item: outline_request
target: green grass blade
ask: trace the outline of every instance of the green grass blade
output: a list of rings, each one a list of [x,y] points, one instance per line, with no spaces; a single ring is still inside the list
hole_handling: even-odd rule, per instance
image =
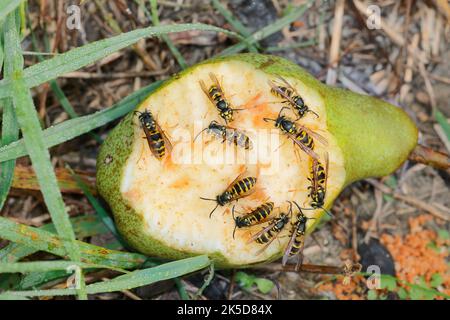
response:
[[[67,253],[62,241],[58,236],[47,231],[16,223],[6,218],[0,217],[0,238],[18,243],[38,250],[48,252],[66,259]],[[109,266],[125,269],[130,269],[138,267],[146,261],[147,257],[143,255],[135,253],[123,252],[111,250],[86,243],[77,240],[83,262],[94,264]]]
[[[302,48],[315,45],[317,43],[316,40],[317,39],[311,39],[303,42],[295,43],[283,46],[281,46],[269,47],[265,48],[265,52],[270,52],[289,51],[287,50]]]
[[[68,215],[57,182],[56,176],[51,163],[49,152],[45,145],[37,113],[29,90],[26,86],[20,71],[17,71],[17,77],[13,83],[13,100],[16,111],[17,119],[21,129],[24,139],[25,146],[30,156],[45,202],[59,235],[64,239],[64,245],[70,258],[74,261],[79,261],[81,259],[78,246],[75,241],[75,235],[70,223]],[[80,299],[86,299],[87,297],[84,291],[84,279],[80,288],[78,291]]]
[[[252,35],[239,43],[226,49],[219,54],[219,56],[224,56],[228,55],[235,54],[243,50],[250,44],[254,44],[263,39],[279,31],[284,27],[297,20],[301,16],[303,15],[313,2],[313,0],[309,0],[307,4],[302,5],[292,10],[288,14],[269,25],[252,34]]]
[[[8,14],[14,11],[24,0],[0,0],[0,21],[6,18]]]
[[[0,263],[0,273],[23,273],[40,272],[44,272],[58,270],[66,270],[72,267],[77,266],[81,268],[95,268],[102,269],[107,268],[115,270],[120,272],[129,273],[129,271],[124,270],[117,268],[112,268],[108,266],[99,265],[80,262],[60,260],[54,260],[50,261],[37,261],[29,262],[7,263]]]
[[[168,47],[172,54],[175,58],[182,69],[187,69],[188,65],[184,58],[176,47],[172,41],[168,36],[164,34],[165,35],[161,35],[161,37]],[[151,12],[152,21],[155,27],[160,25],[158,14],[157,5],[157,0],[150,0]]]
[[[4,68],[4,77],[10,79],[15,69],[21,69],[23,65],[23,61],[21,58],[21,52],[17,44],[20,43],[19,37],[15,25],[15,14],[11,13],[7,18],[7,20],[4,25],[5,28],[3,34],[5,51]],[[3,106],[1,138],[1,145],[4,146],[18,139],[19,135],[19,128],[16,119],[13,103],[11,98],[6,98],[0,101]],[[2,209],[8,195],[13,179],[15,163],[13,159],[0,164],[0,210]]]
[[[167,263],[151,268],[136,271],[117,277],[113,280],[96,283],[87,286],[85,291],[89,294],[126,290],[151,284],[156,282],[174,278],[200,270],[206,267],[211,263],[207,256],[198,256]],[[22,296],[45,296],[68,295],[74,295],[76,290],[70,289],[56,289],[54,290],[41,290],[19,291],[9,291],[8,294]]]
[[[0,296],[0,300],[29,300],[29,299],[23,296],[19,296],[6,293],[1,293]]]
[[[444,132],[446,136],[448,141],[450,141],[450,125],[447,120],[446,118],[440,111],[436,110],[435,115],[436,120],[439,124]]]
[[[95,210],[98,216],[111,233],[115,236],[117,240],[121,242],[123,241],[115,226],[114,222],[105,209],[101,206],[100,202],[96,199],[90,191],[89,188],[75,172],[68,166],[68,169],[75,180],[77,184],[82,190],[85,195]]]
[[[89,115],[76,118],[51,127],[43,131],[45,146],[49,148],[64,142],[70,140],[119,118],[126,114],[132,110],[152,92],[161,85],[162,81],[158,81],[137,91],[128,96],[115,105],[104,110]],[[27,153],[23,139],[0,148],[0,162],[6,161],[27,155]]]
[[[176,25],[172,25],[156,26],[135,30],[106,39],[101,40],[76,48],[30,67],[24,70],[25,85],[29,88],[39,85],[64,74],[65,73],[77,70],[115,52],[135,43],[141,39],[147,37],[158,36],[169,33],[193,30],[201,30],[206,31],[221,32],[236,38],[242,39],[239,35],[221,28],[203,24],[180,24]],[[0,98],[8,96],[11,92],[11,81],[5,79],[0,81]]]
[[[93,215],[86,215],[84,216],[74,217],[70,219],[75,233],[78,239],[80,239],[106,233],[109,232],[103,223],[97,216]],[[7,245],[7,246],[0,250],[0,262],[9,262],[11,263],[16,262],[28,256],[37,252],[38,250],[32,247],[28,247],[18,243],[11,243]],[[48,231],[52,233],[56,233],[56,231],[53,224],[49,223],[39,228],[42,230]]]
[[[246,38],[250,37],[251,36],[251,32],[236,18],[233,15],[229,10],[221,4],[219,0],[211,0],[212,5],[239,34]],[[251,52],[258,52],[257,47],[254,45],[248,45],[248,50]]]

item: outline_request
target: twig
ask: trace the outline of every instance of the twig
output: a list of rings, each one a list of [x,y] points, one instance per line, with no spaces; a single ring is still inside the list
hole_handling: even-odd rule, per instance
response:
[[[329,60],[330,67],[328,70],[327,79],[326,81],[328,85],[334,85],[336,82],[336,71],[335,69],[339,60],[339,52],[341,39],[343,18],[345,4],[345,0],[338,0],[336,3],[335,8],[333,29],[332,42],[331,41]]]
[[[395,192],[390,188],[374,179],[367,179],[365,180],[375,187],[382,191],[383,193],[388,194],[395,198],[395,199],[400,200],[417,208],[426,211],[431,214],[437,217],[446,221],[450,221],[450,215],[446,214],[440,210],[435,206],[422,201],[415,198],[411,197]]]
[[[421,145],[419,143],[409,156],[409,160],[427,165],[437,169],[446,170],[450,169],[450,157],[446,154]]]
[[[296,265],[287,265],[283,267],[281,264],[271,264],[251,267],[255,269],[276,272],[287,272],[304,273],[327,274],[337,274],[348,275],[352,273],[357,272],[356,270],[360,270],[361,265],[358,263],[353,263],[349,265],[337,266],[319,265],[307,264],[303,264],[296,270]]]

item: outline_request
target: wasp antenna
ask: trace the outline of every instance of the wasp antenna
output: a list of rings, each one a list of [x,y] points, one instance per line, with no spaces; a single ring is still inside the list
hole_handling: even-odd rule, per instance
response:
[[[310,109],[308,109],[308,112],[310,112],[314,114],[318,119],[319,117],[319,115],[314,111]]]
[[[139,115],[143,113],[137,110],[132,113],[136,115],[137,113]]]
[[[266,122],[270,121],[277,122],[275,121],[277,120],[268,118],[264,118],[262,119]]]
[[[293,201],[293,202],[299,210],[300,212],[301,213],[302,213],[302,209],[301,208],[296,201]]]
[[[203,129],[195,136],[195,139],[194,137],[193,142],[195,142],[199,135],[203,132],[209,128],[207,127]]]
[[[232,234],[233,238],[234,240],[235,238],[235,233],[237,226],[236,224],[233,231],[233,236]]]
[[[200,197],[200,199],[210,201],[216,201],[216,199],[213,199]]]
[[[326,209],[322,207],[319,207],[326,212],[329,217],[334,218],[336,217],[331,213],[331,212]]]
[[[210,219],[214,211],[218,208],[219,204],[218,202],[217,204],[211,212],[210,212],[209,217]]]

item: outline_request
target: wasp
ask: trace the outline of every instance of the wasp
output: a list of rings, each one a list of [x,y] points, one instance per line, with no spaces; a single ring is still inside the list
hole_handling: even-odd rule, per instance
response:
[[[307,112],[313,113],[318,119],[319,115],[316,112],[312,111],[305,103],[303,99],[293,87],[281,76],[277,76],[279,80],[283,81],[283,85],[276,84],[272,81],[269,80],[268,82],[271,88],[271,93],[278,97],[284,99],[282,102],[290,105],[297,114],[298,118],[297,120],[305,116]]]
[[[221,138],[223,142],[227,141],[234,144],[247,150],[253,147],[251,139],[241,130],[224,125],[219,124],[217,121],[213,120],[208,126],[198,133],[194,140],[195,141],[200,134],[205,130],[212,135],[218,138]]]
[[[325,167],[318,159],[312,159],[311,172],[310,171],[311,176],[307,179],[312,183],[308,188],[309,192],[308,196],[312,199],[310,204],[313,209],[323,209],[328,215],[333,216],[330,212],[323,207],[325,201],[327,186],[328,172],[329,164],[329,160],[328,153],[325,153]]]
[[[159,160],[163,158],[166,153],[166,150],[170,151],[172,149],[172,145],[162,129],[154,118],[151,112],[147,110],[143,111],[145,112],[135,111],[138,116],[140,122],[143,129],[150,149],[153,155]]]
[[[234,211],[235,207],[233,206],[232,212],[233,218],[235,222],[235,227],[233,233],[233,239],[234,239],[236,228],[240,228],[249,227],[261,223],[272,213],[274,206],[274,202],[266,202],[250,212],[242,216],[235,217]]]
[[[296,216],[297,217],[296,221],[292,225],[292,227],[290,236],[290,240],[285,250],[282,260],[282,265],[285,266],[288,258],[293,256],[298,255],[298,260],[295,269],[297,271],[302,262],[303,255],[302,254],[304,245],[304,241],[307,221],[316,218],[309,218],[303,213],[301,208],[295,201],[294,203],[299,210]]]
[[[282,111],[288,107],[282,107],[276,119],[264,118],[264,121],[271,121],[275,122],[275,127],[279,129],[290,139],[303,151],[307,154],[314,159],[318,159],[319,157],[316,152],[313,151],[314,147],[314,142],[313,138],[316,139],[323,144],[326,145],[327,143],[326,139],[322,136],[303,126],[295,123],[294,121],[283,115],[282,116]]]
[[[282,213],[277,217],[272,219],[268,226],[267,226],[254,235],[248,242],[249,243],[255,241],[260,244],[265,244],[263,248],[256,253],[257,255],[264,251],[275,239],[281,232],[288,223],[292,214],[292,205],[291,202],[288,213]]]
[[[249,177],[241,178],[243,174],[239,174],[235,179],[226,189],[223,193],[216,196],[216,199],[212,199],[200,197],[203,200],[214,201],[217,203],[214,209],[210,212],[209,216],[210,218],[219,205],[223,206],[234,201],[236,201],[253,193],[254,189],[253,189],[257,182],[257,178],[253,177]]]
[[[213,73],[209,73],[209,76],[213,83],[213,85],[208,89],[205,84],[201,79],[199,82],[201,87],[203,91],[208,97],[213,104],[215,105],[219,112],[219,115],[224,119],[226,123],[233,121],[233,112],[243,110],[239,109],[232,108],[230,103],[228,102],[222,89],[220,83],[217,78]]]

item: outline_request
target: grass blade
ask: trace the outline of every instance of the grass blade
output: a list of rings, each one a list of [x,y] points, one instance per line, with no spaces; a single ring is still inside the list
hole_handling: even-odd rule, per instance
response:
[[[75,233],[78,239],[84,238],[107,233],[108,229],[104,225],[102,221],[95,215],[89,215],[83,216],[74,217],[70,219]],[[28,247],[18,243],[10,243],[5,247],[0,250],[0,262],[9,262],[11,263],[16,262],[26,257],[39,251],[32,247]],[[52,233],[56,233],[56,231],[53,224],[50,223],[43,226],[39,228],[39,229],[51,232]]]
[[[108,266],[99,265],[80,262],[60,260],[55,260],[51,261],[36,261],[30,262],[8,263],[0,263],[0,273],[23,273],[40,272],[44,272],[58,270],[66,270],[74,266],[77,266],[81,268],[95,268],[102,269],[106,268],[125,273],[129,273],[129,271],[117,268],[112,268]]]
[[[21,53],[17,45],[20,41],[15,24],[15,14],[13,13],[7,17],[7,21],[5,23],[5,28],[3,33],[5,50],[5,61],[4,74],[5,78],[11,78],[14,70],[22,68],[23,62],[21,58]],[[3,109],[1,139],[1,145],[3,146],[17,140],[19,136],[19,128],[16,119],[13,103],[11,98],[6,98],[0,101],[0,104],[3,104]],[[14,174],[15,160],[13,159],[0,164],[0,210],[1,210],[8,195],[13,179]]]
[[[301,6],[293,10],[283,17],[279,19],[273,23],[265,27],[254,33],[249,37],[237,44],[226,49],[219,54],[219,56],[223,56],[228,55],[235,54],[243,50],[250,44],[254,44],[263,39],[279,31],[284,27],[295,21],[302,15],[303,15],[313,2],[313,0],[309,0],[308,3]]]
[[[188,65],[183,57],[172,41],[168,36],[164,34],[165,35],[161,35],[161,37],[168,47],[172,54],[175,58],[182,69],[187,69]],[[154,26],[158,26],[160,25],[159,16],[158,18],[157,0],[150,0],[151,12],[152,21]]]
[[[61,257],[67,258],[67,252],[60,237],[47,231],[16,223],[0,216],[0,232],[1,238],[36,249],[36,250],[48,252]],[[89,244],[81,241],[76,241],[80,251],[83,262],[115,267],[125,269],[130,269],[138,267],[146,261],[147,257],[143,255],[135,253],[122,252],[108,249]]]
[[[30,67],[24,70],[24,76],[25,86],[29,88],[39,85],[64,74],[65,73],[77,70],[117,51],[135,43],[139,40],[146,37],[159,36],[163,34],[193,30],[198,30],[220,32],[241,39],[239,35],[221,28],[203,24],[179,24],[173,25],[156,26],[135,30],[106,39],[101,40],[76,48]],[[0,98],[8,96],[11,91],[11,80],[5,79],[0,81]]]
[[[44,130],[43,135],[46,149],[77,137],[81,135],[106,124],[126,114],[135,108],[137,104],[144,100],[148,95],[161,85],[162,81],[158,81],[135,92],[125,98],[115,105],[104,110],[88,115],[65,121],[62,123]],[[23,139],[0,148],[0,162],[18,158],[28,154]]]
[[[211,263],[207,256],[198,256],[167,263],[156,267],[140,270],[138,270],[115,278],[115,279],[92,284],[87,286],[85,291],[89,294],[126,290],[151,284],[160,281],[174,278],[200,270],[206,267]],[[70,289],[56,289],[54,290],[41,290],[19,291],[10,291],[6,293],[10,295],[27,296],[45,296],[68,295],[74,295],[76,290]]]
[[[13,12],[24,0],[0,0],[0,21],[1,21],[6,18],[9,13]]]
[[[250,37],[251,33],[238,19],[234,17],[232,13],[223,6],[219,1],[220,0],[211,0],[212,5],[239,34],[246,38]],[[253,45],[248,45],[248,50],[251,52],[258,52],[258,49]]]
[[[450,125],[447,120],[446,118],[440,111],[436,110],[435,114],[435,118],[436,120],[439,124],[444,132],[446,136],[448,141],[450,141]]]
[[[59,235],[64,239],[64,245],[70,258],[74,261],[79,261],[81,259],[78,246],[75,241],[75,235],[70,223],[60,190],[59,190],[55,173],[51,164],[49,152],[45,145],[37,113],[30,92],[21,76],[21,72],[17,71],[18,78],[15,79],[12,86],[13,92],[13,101],[16,111],[17,119],[21,129],[24,139],[25,146],[29,154],[38,179],[45,202]],[[84,280],[81,280],[82,285],[78,291],[80,299],[86,299],[87,297],[84,291]]]

